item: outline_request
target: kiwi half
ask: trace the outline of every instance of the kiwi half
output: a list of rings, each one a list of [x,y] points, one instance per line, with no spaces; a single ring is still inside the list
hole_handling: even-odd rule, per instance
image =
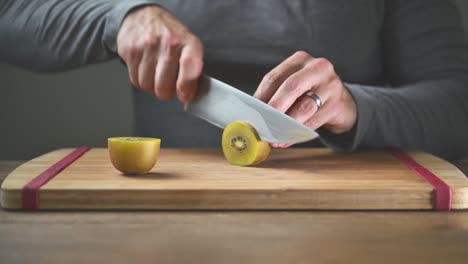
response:
[[[143,174],[148,172],[153,168],[157,161],[159,156],[161,140],[156,138],[128,137],[116,137],[112,138],[108,138],[108,149],[111,161],[115,168],[125,174]]]
[[[244,166],[256,165],[265,160],[268,156],[270,152],[270,145],[266,142],[261,140],[256,130],[250,123],[241,121],[231,122],[224,130],[222,137],[222,147],[225,158],[233,165]]]

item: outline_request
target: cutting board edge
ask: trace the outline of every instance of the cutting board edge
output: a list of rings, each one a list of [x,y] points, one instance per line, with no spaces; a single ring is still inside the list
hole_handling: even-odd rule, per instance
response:
[[[29,161],[24,163],[10,173],[2,184],[0,194],[2,208],[9,209],[21,209],[21,188],[12,188],[5,186],[10,175],[14,174],[21,168],[25,166],[29,163],[48,155],[52,156],[59,153],[62,155],[57,155],[57,160],[53,162],[51,161],[51,165],[62,158],[66,154],[74,150],[74,148],[62,148],[50,152],[37,157]],[[454,188],[453,187],[454,201],[452,208],[456,210],[468,209],[468,187]],[[422,208],[400,208],[388,209],[356,208],[331,209],[327,208],[320,209],[312,208],[307,209],[291,209],[294,210],[413,210]],[[191,207],[186,209],[173,209],[176,210],[185,210],[189,209],[200,210],[218,210],[223,208],[216,208],[211,209],[207,208],[195,208]],[[224,208],[225,210],[261,210],[261,208],[252,208],[250,209],[246,208]],[[438,157],[432,156],[443,161],[448,164],[459,172],[464,175],[456,166]],[[115,208],[109,208],[109,210],[118,209],[139,210],[139,208],[125,208],[117,207]],[[148,210],[168,210],[167,208],[163,209],[153,208],[148,208]],[[283,208],[271,209],[264,209],[266,210],[289,210]],[[80,209],[91,209],[87,207],[81,208],[72,208],[69,210]],[[55,208],[58,210],[67,210],[67,208]],[[142,208],[140,209],[144,210],[146,209]]]
[[[2,208],[5,209],[20,209],[22,208],[21,201],[21,195],[19,191],[18,193],[18,190],[11,189],[13,190],[6,190],[2,189],[0,192],[0,203]]]
[[[221,191],[214,192],[192,191],[190,195],[191,199],[186,199],[187,195],[186,191],[146,192],[134,191],[120,192],[116,195],[108,195],[98,191],[82,190],[64,194],[58,192],[40,192],[41,200],[39,210],[93,209],[140,210],[146,209],[157,210],[253,210],[417,210],[422,209],[429,210],[433,207],[427,192],[423,191],[417,194],[410,192],[411,201],[402,200],[400,196],[396,196],[391,190],[383,194],[379,190],[380,198],[390,202],[385,204],[368,198],[369,193],[354,191],[350,194],[339,191],[334,194],[327,191],[313,192],[297,190],[291,191],[240,191],[232,191],[228,193]],[[2,194],[2,206],[6,209],[22,209],[20,192],[4,192]],[[333,199],[322,197],[325,193],[332,195]],[[138,192],[140,197],[132,195],[133,192]],[[94,203],[97,199],[101,203]]]
[[[367,207],[360,206],[341,208],[329,208],[321,206],[306,206],[294,208],[291,210],[370,210],[416,210],[420,209],[429,210],[432,208],[421,208],[425,206],[420,204],[416,207],[410,206],[406,208],[399,206],[378,206],[366,205]],[[3,188],[0,192],[0,200],[2,208],[7,209],[22,209],[21,196],[21,191],[17,189],[4,190]],[[468,188],[459,188],[454,190],[454,197],[452,205],[452,209],[457,210],[464,210],[468,209]],[[243,207],[236,208],[234,207],[223,209],[236,210],[256,210],[260,209],[271,210],[287,210],[292,208],[285,208],[272,206],[266,203],[261,206]],[[146,207],[138,208],[137,204],[135,205],[131,205],[111,207],[107,208],[110,210],[117,209],[131,210],[133,209],[138,210],[142,209],[159,210],[168,210],[168,207],[159,207],[157,206],[145,208]],[[96,209],[99,207],[91,206],[85,204],[72,209],[69,204],[65,207],[59,207],[55,208],[48,206],[39,209],[48,209],[65,210],[69,208],[72,210],[75,209]],[[190,209],[199,210],[214,210],[222,208],[215,207],[211,209],[209,208],[213,206],[203,206],[199,207],[192,206],[186,208],[180,207],[173,210],[186,210]],[[273,195],[277,195],[279,194],[271,191],[266,191],[263,193],[258,193],[259,196],[266,194]],[[43,193],[42,196],[47,196],[47,193]],[[86,192],[92,193],[92,191],[88,190]]]
[[[452,209],[460,210],[464,209],[468,209],[468,187],[454,188],[452,186]]]

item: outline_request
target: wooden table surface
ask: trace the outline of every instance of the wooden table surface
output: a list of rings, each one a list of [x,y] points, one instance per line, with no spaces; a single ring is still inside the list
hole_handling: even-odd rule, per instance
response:
[[[386,211],[382,212],[346,211],[330,212],[320,211],[200,212],[173,212],[163,211],[117,212],[80,211],[70,212],[21,212],[0,210],[0,263],[172,263],[400,263],[468,263],[468,211],[444,213],[417,211],[408,212]],[[0,182],[16,167],[20,165],[20,161],[0,161]],[[456,164],[468,175],[468,162]]]

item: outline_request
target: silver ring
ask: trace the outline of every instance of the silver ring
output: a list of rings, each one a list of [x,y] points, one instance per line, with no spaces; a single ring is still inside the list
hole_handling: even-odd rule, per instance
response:
[[[308,93],[305,94],[305,95],[313,99],[317,106],[317,111],[322,107],[323,103],[319,96],[317,94],[310,92]]]

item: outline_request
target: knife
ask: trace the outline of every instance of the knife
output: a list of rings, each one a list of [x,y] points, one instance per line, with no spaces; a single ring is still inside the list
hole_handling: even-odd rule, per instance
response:
[[[229,85],[211,77],[204,75],[200,82],[200,88],[198,96],[193,102],[189,103],[184,106],[185,111],[210,123],[220,128],[224,128],[233,121],[244,121],[248,122],[254,126],[262,140],[271,143],[283,143],[292,144],[304,142],[312,140],[320,136],[315,131],[258,99],[243,92]]]

